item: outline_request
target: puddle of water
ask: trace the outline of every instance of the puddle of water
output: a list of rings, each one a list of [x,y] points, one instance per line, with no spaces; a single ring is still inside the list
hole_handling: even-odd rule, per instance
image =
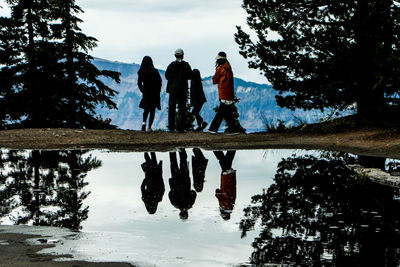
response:
[[[258,265],[267,264],[306,265],[334,263],[374,262],[380,266],[396,266],[391,264],[399,263],[399,252],[400,206],[398,189],[372,183],[355,175],[346,165],[353,163],[362,163],[373,167],[386,166],[386,171],[396,173],[399,162],[312,151],[277,150],[233,151],[204,151],[187,149],[169,153],[111,153],[103,151],[2,151],[2,170],[0,178],[0,225],[22,224],[63,227],[79,231],[57,233],[57,228],[39,228],[41,232],[51,236],[45,240],[56,244],[55,248],[45,249],[44,253],[72,254],[76,260],[131,262],[140,266],[236,266],[253,263]],[[6,230],[27,232],[26,228],[10,227]],[[373,262],[370,255],[376,256]]]
[[[264,151],[256,151],[249,153],[240,150],[234,154],[232,166],[236,171],[236,197],[234,201],[235,206],[230,215],[230,219],[222,219],[220,205],[215,191],[221,189],[221,166],[213,152],[203,151],[204,158],[208,159],[203,186],[196,184],[198,193],[194,190],[192,169],[194,152],[186,148],[191,187],[186,194],[176,184],[185,183],[184,178],[180,181],[171,180],[171,157],[170,153],[155,153],[158,165],[162,160],[162,180],[165,188],[165,192],[154,214],[149,214],[143,199],[142,188],[145,176],[142,165],[145,161],[144,153],[97,153],[93,154],[103,162],[103,167],[92,172],[87,177],[88,184],[87,189],[92,192],[85,202],[90,208],[89,218],[82,223],[83,231],[92,233],[89,244],[85,244],[85,252],[91,259],[114,260],[128,259],[138,262],[148,262],[161,266],[187,266],[190,262],[190,266],[223,266],[247,262],[251,251],[252,238],[240,239],[239,225],[243,209],[258,188],[270,186],[271,178],[279,159],[293,151],[275,151],[276,157],[264,157]],[[179,202],[183,202],[182,206],[190,207],[187,211],[187,216],[181,216],[182,211],[172,205],[179,206]],[[175,152],[172,158],[176,157],[177,164],[182,168],[180,160],[181,153]],[[173,179],[179,179],[176,173]]]

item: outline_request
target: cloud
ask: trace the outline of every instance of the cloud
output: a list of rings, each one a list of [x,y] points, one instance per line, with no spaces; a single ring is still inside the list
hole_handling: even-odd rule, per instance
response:
[[[90,53],[94,56],[112,60],[140,63],[143,56],[148,55],[152,56],[156,66],[164,70],[173,59],[173,51],[179,47],[184,49],[186,60],[201,71],[203,76],[212,75],[215,69],[214,60],[216,53],[222,50],[227,52],[236,75],[247,80],[259,82],[267,82],[256,71],[248,69],[246,60],[240,55],[238,46],[234,40],[235,26],[240,25],[245,26],[247,15],[241,6],[242,0],[131,0],[77,0],[77,5],[81,6],[85,13],[78,16],[85,21],[80,26],[85,33],[98,39],[98,46]],[[0,15],[6,11],[0,8]],[[0,0],[0,4],[5,2]]]
[[[232,3],[239,3],[239,7],[240,6],[241,1],[235,0],[201,0],[203,1],[195,0],[175,0],[171,1],[159,0],[113,0],[112,2],[108,0],[98,0],[89,2],[80,0],[78,4],[84,5],[88,8],[102,10],[107,9],[108,11],[127,12],[135,12],[158,13],[172,13],[177,14],[186,12],[192,10],[202,10],[206,11],[219,10],[232,6]]]
[[[113,60],[140,62],[143,55],[150,55],[158,67],[165,69],[173,58],[173,52],[178,46],[185,50],[186,60],[195,65],[206,75],[212,75],[215,69],[214,62],[215,54],[222,50],[226,51],[230,57],[231,63],[240,63],[240,68],[247,70],[247,64],[238,53],[238,46],[234,41],[235,25],[245,23],[246,14],[240,6],[241,0],[200,1],[188,0],[160,1],[156,0],[145,0],[127,1],[123,0],[111,1],[96,0],[96,4],[86,1],[82,2],[82,6],[86,12],[83,16],[85,22],[83,26],[84,31],[95,37],[99,40],[99,46],[94,52],[96,56],[103,57]]]

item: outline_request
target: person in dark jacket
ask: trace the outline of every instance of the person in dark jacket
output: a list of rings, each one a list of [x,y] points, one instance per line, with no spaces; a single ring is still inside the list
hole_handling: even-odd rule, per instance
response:
[[[155,112],[155,108],[161,110],[160,101],[160,95],[162,82],[161,77],[157,69],[155,69],[152,60],[149,56],[145,56],[142,61],[140,68],[138,72],[138,86],[143,95],[143,97],[139,105],[140,108],[144,109],[143,116],[142,131],[146,131],[146,123],[148,115],[150,114],[149,122],[147,130],[152,132],[152,125],[154,120]]]
[[[185,149],[179,149],[180,163],[178,167],[176,152],[169,152],[170,159],[170,163],[171,173],[172,176],[169,180],[170,187],[169,198],[172,205],[176,208],[180,210],[179,216],[182,220],[186,220],[188,217],[188,210],[194,205],[195,201],[197,195],[195,191],[191,189],[191,182],[189,174],[188,164],[187,159],[187,155]]]
[[[184,53],[182,49],[176,49],[175,54],[176,60],[169,64],[165,73],[165,76],[168,82],[167,85],[167,93],[169,93],[169,104],[168,123],[168,127],[170,132],[174,132],[176,130],[180,132],[185,132],[186,116],[186,110],[188,90],[188,82],[192,77],[192,70],[190,66],[187,62],[183,60],[184,56]],[[178,118],[177,125],[175,125],[176,108],[178,105]]]
[[[225,120],[227,127],[227,132],[234,134],[241,133],[245,133],[244,128],[240,124],[238,119],[239,115],[235,104],[234,79],[232,69],[229,63],[225,52],[219,52],[216,58],[216,72],[212,78],[213,84],[218,84],[218,94],[220,102],[217,112],[209,128],[209,133],[217,133],[220,126],[223,120]]]
[[[195,147],[196,148],[193,148],[192,165],[193,183],[194,189],[198,192],[202,192],[204,186],[205,178],[205,174],[208,162],[208,159],[204,156],[202,152],[199,148]]]
[[[151,157],[149,155],[146,151],[144,155],[145,161],[141,166],[145,174],[145,177],[141,185],[142,199],[149,214],[153,214],[157,211],[158,203],[161,202],[165,191],[165,187],[162,175],[162,161],[157,162],[155,151],[150,153]]]
[[[201,109],[205,102],[207,101],[203,90],[202,80],[201,77],[200,72],[198,69],[194,69],[192,75],[191,85],[190,90],[190,104],[193,108],[191,113],[195,116],[198,126],[196,130],[197,131],[202,131],[207,127],[208,123],[204,121],[200,114]]]

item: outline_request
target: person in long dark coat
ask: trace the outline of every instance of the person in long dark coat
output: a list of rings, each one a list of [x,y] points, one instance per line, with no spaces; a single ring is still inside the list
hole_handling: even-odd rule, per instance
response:
[[[139,105],[140,108],[144,109],[143,116],[142,131],[146,131],[146,123],[148,115],[150,114],[150,116],[147,130],[152,132],[152,126],[154,119],[156,108],[161,111],[160,99],[160,95],[162,83],[161,77],[157,69],[154,67],[152,59],[148,56],[145,56],[142,61],[140,68],[138,72],[138,86],[143,95],[143,97]]]
[[[195,201],[197,195],[195,191],[191,189],[191,181],[190,179],[186,152],[184,149],[180,149],[179,153],[180,159],[180,163],[178,167],[176,152],[169,152],[170,159],[171,177],[169,181],[170,188],[169,197],[171,204],[176,208],[180,210],[179,216],[182,220],[186,220],[188,217],[188,210],[194,205]]]
[[[142,199],[144,203],[149,214],[153,214],[156,212],[159,202],[161,202],[165,191],[165,187],[162,175],[162,161],[157,162],[155,151],[150,153],[151,157],[149,155],[146,151],[144,155],[145,161],[141,166],[145,174],[145,177],[141,185]]]
[[[193,71],[190,90],[190,104],[193,108],[191,113],[195,116],[198,126],[196,130],[197,131],[201,131],[205,129],[208,124],[208,123],[204,121],[200,114],[201,109],[206,101],[207,101],[204,93],[203,88],[202,81],[200,73],[198,69],[194,69]]]

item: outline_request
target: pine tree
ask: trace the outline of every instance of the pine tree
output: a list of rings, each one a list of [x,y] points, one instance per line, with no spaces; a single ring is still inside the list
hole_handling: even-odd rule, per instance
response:
[[[52,30],[53,38],[61,40],[59,47],[59,55],[62,60],[61,62],[64,75],[64,92],[65,104],[70,112],[67,119],[67,125],[74,127],[103,127],[102,123],[95,118],[95,107],[100,104],[104,105],[108,108],[115,109],[116,105],[111,99],[117,92],[104,84],[100,77],[110,78],[119,83],[120,73],[112,71],[100,70],[92,63],[93,58],[87,53],[96,46],[97,40],[84,34],[81,30],[78,25],[82,20],[75,15],[83,12],[82,8],[75,4],[76,0],[52,0],[52,20],[62,22],[52,25]]]
[[[11,120],[19,118],[20,114],[15,113],[17,112],[12,112],[13,107],[15,106],[13,102],[14,96],[14,91],[12,85],[14,77],[13,73],[10,68],[16,61],[18,54],[20,44],[15,41],[17,32],[15,30],[15,24],[12,19],[5,17],[0,17],[0,65],[1,67],[0,72],[0,127],[4,126],[7,120]]]
[[[112,99],[116,92],[104,84],[100,77],[110,78],[119,83],[120,73],[104,70],[98,70],[91,62],[93,58],[87,53],[96,46],[96,39],[85,35],[77,25],[81,20],[75,15],[84,11],[71,0],[6,0],[12,12],[11,18],[0,18],[0,25],[2,29],[0,33],[0,79],[2,86],[0,93],[0,101],[5,103],[0,112],[0,120],[14,120],[26,127],[83,127],[90,128],[99,127],[100,122],[95,118],[95,107],[101,103],[109,108],[117,108]]]
[[[386,0],[357,0],[353,1],[307,0],[243,0],[243,7],[248,14],[247,22],[250,28],[255,31],[257,38],[256,43],[240,26],[235,36],[236,41],[240,46],[240,53],[249,60],[249,67],[260,70],[279,92],[277,102],[280,106],[292,109],[299,108],[308,110],[315,108],[323,110],[330,107],[342,109],[356,102],[358,114],[368,119],[381,114],[385,106],[385,97],[394,96],[400,92],[400,35],[398,35],[400,24],[400,9],[398,1]],[[279,37],[272,38],[273,34]]]
[[[2,74],[6,73],[10,78],[6,89],[13,91],[13,96],[7,100],[13,104],[13,109],[9,111],[11,117],[22,118],[22,125],[32,127],[44,127],[57,126],[60,112],[56,110],[60,101],[58,90],[60,81],[59,78],[61,74],[58,62],[55,43],[51,40],[49,24],[50,15],[49,11],[50,5],[49,1],[45,0],[7,0],[12,12],[9,19],[12,23],[12,33],[9,37],[10,46],[15,50],[12,60],[8,59],[7,65],[0,70]]]

